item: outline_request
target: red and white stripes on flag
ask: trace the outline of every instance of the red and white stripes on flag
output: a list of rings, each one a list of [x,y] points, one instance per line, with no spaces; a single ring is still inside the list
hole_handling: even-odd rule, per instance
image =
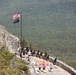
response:
[[[13,17],[12,15],[14,22],[15,23],[19,22],[20,14],[21,13],[16,13],[18,14],[14,14]]]

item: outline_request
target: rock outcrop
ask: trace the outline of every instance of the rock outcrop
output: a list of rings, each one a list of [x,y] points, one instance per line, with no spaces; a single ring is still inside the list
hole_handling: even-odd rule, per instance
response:
[[[19,44],[19,38],[18,38],[7,31],[5,27],[0,25],[0,42],[7,48],[8,48],[9,51],[13,53],[14,53],[18,52]]]

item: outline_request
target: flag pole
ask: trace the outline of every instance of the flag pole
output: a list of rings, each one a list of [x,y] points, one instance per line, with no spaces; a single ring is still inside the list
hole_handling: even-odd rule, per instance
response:
[[[20,12],[20,39],[21,51],[22,53],[22,12]]]

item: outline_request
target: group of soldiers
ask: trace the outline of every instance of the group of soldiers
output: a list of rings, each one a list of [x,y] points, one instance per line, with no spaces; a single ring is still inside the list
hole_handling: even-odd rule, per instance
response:
[[[45,53],[39,51],[38,49],[38,51],[34,50],[31,49],[30,51],[28,47],[24,48],[26,47],[22,47],[21,51],[18,52],[20,52],[20,56],[21,58],[23,54],[24,55],[30,53],[31,56],[34,56],[45,59],[45,60],[49,59],[49,56],[46,51]]]
[[[21,51],[20,50],[20,55],[21,59],[23,56],[22,55],[28,54],[28,56],[35,56],[41,58],[45,60],[48,60],[49,58],[49,56],[46,51],[45,53],[39,51],[38,49],[38,51],[34,50],[31,49],[30,51],[28,47],[22,47]],[[54,66],[56,64],[57,58],[55,58],[53,62]]]

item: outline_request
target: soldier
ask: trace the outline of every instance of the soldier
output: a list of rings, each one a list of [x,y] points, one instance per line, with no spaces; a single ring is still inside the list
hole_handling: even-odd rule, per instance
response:
[[[40,52],[39,58],[42,57],[43,52]]]
[[[46,58],[47,61],[49,59],[49,55],[47,55]]]
[[[37,58],[39,55],[39,49],[36,55]]]
[[[57,58],[55,58],[53,64],[54,66],[56,64],[57,60]]]

